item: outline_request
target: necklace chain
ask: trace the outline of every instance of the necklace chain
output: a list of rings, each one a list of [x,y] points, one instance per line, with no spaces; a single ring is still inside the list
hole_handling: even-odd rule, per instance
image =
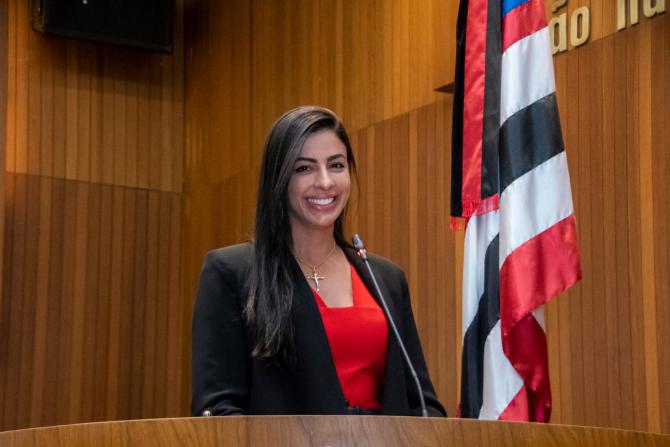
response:
[[[333,240],[333,245],[331,249],[325,257],[323,258],[321,262],[313,266],[299,256],[296,255],[299,261],[308,266],[311,267],[312,270],[316,270],[328,260],[335,250],[336,246],[335,240],[334,242]]]
[[[322,276],[319,276],[317,271],[319,267],[321,267],[331,256],[334,252],[337,246],[335,241],[333,241],[333,246],[327,255],[323,259],[320,263],[312,266],[296,254],[298,261],[308,266],[311,266],[312,273],[311,276],[305,275],[305,278],[314,282],[316,291],[319,292],[319,282],[326,278]]]

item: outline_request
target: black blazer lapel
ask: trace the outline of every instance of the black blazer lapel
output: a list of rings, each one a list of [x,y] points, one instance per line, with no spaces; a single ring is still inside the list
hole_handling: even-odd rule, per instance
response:
[[[337,374],[329,343],[321,315],[310,287],[304,275],[297,262],[293,259],[292,266],[292,274],[295,286],[294,299],[295,311],[294,315],[296,348],[299,356],[295,377],[296,378],[295,389],[297,393],[302,395],[305,402],[310,402],[310,407],[305,409],[306,414],[346,414],[346,407],[344,395]]]

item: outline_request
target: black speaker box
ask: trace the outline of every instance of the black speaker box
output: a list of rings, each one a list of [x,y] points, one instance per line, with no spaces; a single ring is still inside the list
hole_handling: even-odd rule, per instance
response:
[[[45,34],[52,34],[138,48],[153,51],[172,52],[173,43],[175,0],[33,0],[33,28]]]

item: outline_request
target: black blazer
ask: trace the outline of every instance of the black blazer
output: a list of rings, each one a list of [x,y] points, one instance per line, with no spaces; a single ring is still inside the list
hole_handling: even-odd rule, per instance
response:
[[[327,337],[317,305],[304,275],[295,261],[291,264],[296,286],[296,294],[294,320],[296,346],[299,358],[295,369],[289,369],[265,360],[251,359],[242,314],[245,284],[253,254],[253,244],[247,243],[210,251],[206,256],[196,297],[192,330],[192,415],[200,415],[207,409],[212,415],[243,414],[349,414],[333,361]],[[445,416],[446,412],[436,397],[425,363],[410,304],[407,284],[403,272],[388,260],[374,255],[369,255],[370,262],[418,374],[430,416]],[[382,403],[384,415],[420,415],[420,404],[413,380],[402,360],[400,350],[389,328],[387,358]],[[373,296],[378,300],[372,281],[362,261],[351,248],[344,248],[345,253]]]

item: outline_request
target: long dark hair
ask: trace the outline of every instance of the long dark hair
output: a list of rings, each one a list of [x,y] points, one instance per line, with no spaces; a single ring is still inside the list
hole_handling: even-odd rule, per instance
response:
[[[304,106],[288,111],[275,122],[266,140],[259,179],[254,242],[255,257],[252,264],[247,287],[248,297],[243,311],[252,347],[251,357],[272,360],[282,364],[293,365],[297,359],[295,349],[294,330],[292,320],[294,300],[294,279],[291,274],[291,267],[295,261],[292,252],[293,242],[288,213],[288,186],[296,160],[307,138],[312,134],[321,130],[332,130],[345,146],[350,173],[355,177],[356,169],[353,153],[347,133],[337,115],[328,109],[312,106]],[[343,233],[344,211],[334,223],[334,236],[339,246],[347,245]]]

